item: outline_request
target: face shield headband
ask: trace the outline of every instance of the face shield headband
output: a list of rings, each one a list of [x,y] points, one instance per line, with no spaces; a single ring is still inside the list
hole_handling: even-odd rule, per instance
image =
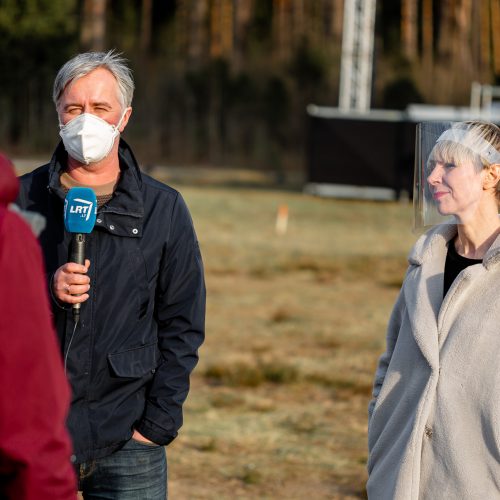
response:
[[[448,141],[456,143],[470,150],[474,153],[483,158],[489,164],[500,164],[500,153],[487,141],[478,136],[471,131],[463,128],[456,127],[444,131],[437,140],[436,143],[444,141]]]

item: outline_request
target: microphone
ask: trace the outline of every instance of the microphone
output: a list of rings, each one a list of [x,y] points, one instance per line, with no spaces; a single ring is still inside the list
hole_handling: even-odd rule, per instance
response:
[[[91,233],[95,225],[97,209],[97,202],[95,193],[91,188],[79,187],[73,187],[68,192],[65,199],[64,212],[64,222],[66,231],[72,234],[70,262],[73,262],[84,265],[85,261],[85,235]],[[73,317],[76,325],[79,320],[81,303],[77,303],[72,306]]]

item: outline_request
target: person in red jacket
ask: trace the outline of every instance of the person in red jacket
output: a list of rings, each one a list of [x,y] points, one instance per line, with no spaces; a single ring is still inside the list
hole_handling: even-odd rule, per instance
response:
[[[71,460],[71,447],[65,424],[70,395],[51,319],[41,252],[39,245],[29,225],[16,213],[8,207],[18,194],[18,182],[11,163],[4,155],[0,154],[0,386],[0,498],[20,500],[63,500],[76,499],[76,479]]]

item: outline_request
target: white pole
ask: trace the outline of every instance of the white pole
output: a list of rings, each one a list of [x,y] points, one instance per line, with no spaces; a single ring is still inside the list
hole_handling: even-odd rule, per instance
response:
[[[342,46],[341,68],[339,102],[339,108],[345,112],[353,110],[364,112],[370,110],[371,100],[371,92],[373,65],[373,55],[376,0],[344,0],[344,20]]]

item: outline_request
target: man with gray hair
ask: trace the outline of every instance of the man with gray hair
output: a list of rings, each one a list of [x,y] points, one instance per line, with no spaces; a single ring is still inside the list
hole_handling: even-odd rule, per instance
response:
[[[119,137],[130,119],[134,84],[130,70],[122,57],[112,51],[83,53],[63,65],[55,79],[53,97],[59,119],[61,141],[49,163],[22,177],[18,203],[21,208],[38,212],[47,218],[47,226],[40,236],[46,264],[54,318],[72,390],[72,401],[68,424],[74,447],[73,460],[79,475],[79,486],[84,498],[163,499],[167,496],[167,471],[165,446],[175,438],[182,423],[182,406],[188,394],[190,374],[198,360],[198,349],[204,340],[205,289],[202,263],[197,239],[188,209],[178,192],[142,173],[129,146]],[[86,260],[84,265],[69,261],[71,234],[64,230],[63,211],[65,196],[72,187],[88,187],[96,193],[98,205],[95,227],[86,238]],[[81,304],[80,320],[76,322],[71,313],[72,304]]]

